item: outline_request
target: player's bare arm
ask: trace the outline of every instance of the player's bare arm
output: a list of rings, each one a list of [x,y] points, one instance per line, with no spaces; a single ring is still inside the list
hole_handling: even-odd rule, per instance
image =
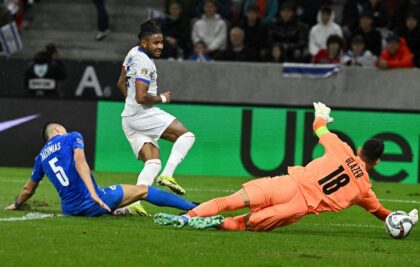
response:
[[[86,161],[84,152],[82,149],[76,148],[74,151],[74,156],[75,166],[78,173],[82,179],[88,190],[93,200],[99,205],[103,208],[111,212],[110,208],[99,198],[94,187],[90,173],[90,169]]]
[[[38,183],[35,182],[31,180],[30,178],[24,186],[23,189],[19,195],[15,203],[12,204],[5,208],[7,210],[18,210],[22,204],[26,202],[29,198],[30,199],[35,192],[36,188],[38,187]]]
[[[118,82],[118,84],[117,85],[120,91],[124,96],[125,97],[127,97],[127,93],[128,89],[126,83],[126,71],[124,67],[122,67],[122,68]]]
[[[171,101],[171,94],[170,92],[166,92],[162,94],[159,96],[155,96],[147,93],[149,87],[150,86],[142,81],[138,80],[135,82],[136,88],[136,96],[135,96],[137,103],[142,104],[151,105],[159,103],[167,103]]]

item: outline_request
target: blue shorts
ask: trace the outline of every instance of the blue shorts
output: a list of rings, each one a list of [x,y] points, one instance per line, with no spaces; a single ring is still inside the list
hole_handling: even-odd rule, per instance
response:
[[[106,188],[98,188],[97,192],[99,197],[107,204],[109,208],[113,211],[118,208],[124,196],[124,193],[122,188],[121,185],[117,184],[118,185],[113,185]],[[103,215],[109,213],[108,211],[100,207],[98,204],[94,203],[94,205],[83,211],[83,214],[79,214],[79,215],[91,217]]]

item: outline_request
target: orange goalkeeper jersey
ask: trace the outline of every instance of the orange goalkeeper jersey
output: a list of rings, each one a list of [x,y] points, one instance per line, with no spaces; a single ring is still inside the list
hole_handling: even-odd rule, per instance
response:
[[[319,142],[325,149],[325,153],[322,157],[315,159],[304,167],[299,166],[293,167],[289,167],[288,171],[289,175],[297,181],[306,200],[310,211],[317,214],[323,211],[339,211],[355,204],[359,205],[375,215],[379,218],[384,220],[390,211],[383,208],[375,194],[371,189],[372,185],[365,167],[365,163],[357,156],[347,144],[339,139],[337,135],[327,131],[320,136]],[[321,127],[325,127],[325,121],[321,118],[317,118],[314,122],[314,131]]]

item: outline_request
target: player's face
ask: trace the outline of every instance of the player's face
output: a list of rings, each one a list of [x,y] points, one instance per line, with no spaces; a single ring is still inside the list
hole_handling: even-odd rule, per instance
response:
[[[144,39],[142,39],[141,45],[144,50],[150,54],[155,58],[159,58],[161,55],[163,47],[163,35],[161,34],[154,34]]]

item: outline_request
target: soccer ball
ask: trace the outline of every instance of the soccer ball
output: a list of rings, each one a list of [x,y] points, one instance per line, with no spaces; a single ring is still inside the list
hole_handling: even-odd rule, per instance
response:
[[[410,218],[409,218],[407,213],[403,211],[394,211],[389,214],[386,218],[385,223],[385,231],[392,237],[396,239],[403,239],[409,235],[413,226]]]

